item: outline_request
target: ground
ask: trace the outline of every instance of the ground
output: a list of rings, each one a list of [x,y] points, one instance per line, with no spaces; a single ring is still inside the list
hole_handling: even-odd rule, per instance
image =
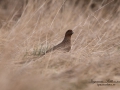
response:
[[[119,14],[120,9],[119,4],[120,6],[120,1],[116,0],[83,0],[14,0],[1,0],[0,3],[0,74],[0,82],[1,90],[94,90],[119,90],[120,86],[120,22],[119,24],[120,16],[120,12]],[[65,32],[69,29],[73,29],[74,33],[72,36],[72,46],[70,52],[54,51],[42,56],[40,55],[50,48],[59,43],[63,40]]]

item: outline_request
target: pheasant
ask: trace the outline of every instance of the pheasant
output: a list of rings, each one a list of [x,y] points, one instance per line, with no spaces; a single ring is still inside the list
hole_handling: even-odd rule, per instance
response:
[[[46,52],[46,53],[56,50],[62,50],[68,52],[70,51],[71,47],[71,37],[73,33],[73,31],[71,30],[67,30],[67,32],[65,34],[63,41],[57,45],[47,51]]]

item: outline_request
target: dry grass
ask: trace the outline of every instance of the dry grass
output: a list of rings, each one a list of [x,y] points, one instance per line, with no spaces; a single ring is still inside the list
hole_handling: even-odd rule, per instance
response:
[[[18,1],[20,0],[13,1],[5,0],[1,0],[0,13],[0,73],[1,71],[0,78],[0,82],[1,90],[89,90],[93,90],[94,88],[97,90],[118,90],[120,87],[120,83],[118,83],[114,86],[97,86],[97,83],[93,84],[89,83],[92,79],[98,81],[102,80],[104,81],[108,79],[120,81],[119,77],[120,77],[120,32],[120,25],[119,21],[120,17],[120,6],[119,8],[120,1],[116,0],[55,0],[24,0]],[[52,52],[40,57],[41,53],[45,52],[49,47],[53,46],[63,40],[64,34],[68,29],[73,29],[74,33],[72,37],[72,48],[70,52],[66,53],[58,51]],[[19,62],[25,62],[20,64]]]

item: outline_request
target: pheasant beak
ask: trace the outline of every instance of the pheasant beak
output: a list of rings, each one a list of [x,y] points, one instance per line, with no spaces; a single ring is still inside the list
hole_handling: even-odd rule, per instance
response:
[[[72,35],[74,33],[72,30]]]

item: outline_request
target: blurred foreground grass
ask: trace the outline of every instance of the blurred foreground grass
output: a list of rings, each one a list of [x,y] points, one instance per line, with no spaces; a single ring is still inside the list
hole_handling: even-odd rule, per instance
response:
[[[1,0],[0,3],[0,74],[0,82],[1,90],[87,90],[91,90],[95,89],[100,90],[119,90],[120,86],[120,83],[115,83],[115,86],[97,86],[97,83],[93,84],[89,82],[92,80],[99,81],[105,81],[109,79],[116,81],[120,81],[119,76],[120,78],[120,48],[119,50],[120,44],[120,22],[119,24],[120,16],[120,1],[118,0]],[[74,35],[72,37],[72,48],[70,52],[66,53],[57,51],[49,53],[42,57],[39,57],[40,53],[44,51],[41,46],[49,47],[47,46],[53,46],[60,42],[63,39],[65,31],[71,28],[74,32]],[[17,64],[15,63],[23,62],[27,62],[22,64]]]

